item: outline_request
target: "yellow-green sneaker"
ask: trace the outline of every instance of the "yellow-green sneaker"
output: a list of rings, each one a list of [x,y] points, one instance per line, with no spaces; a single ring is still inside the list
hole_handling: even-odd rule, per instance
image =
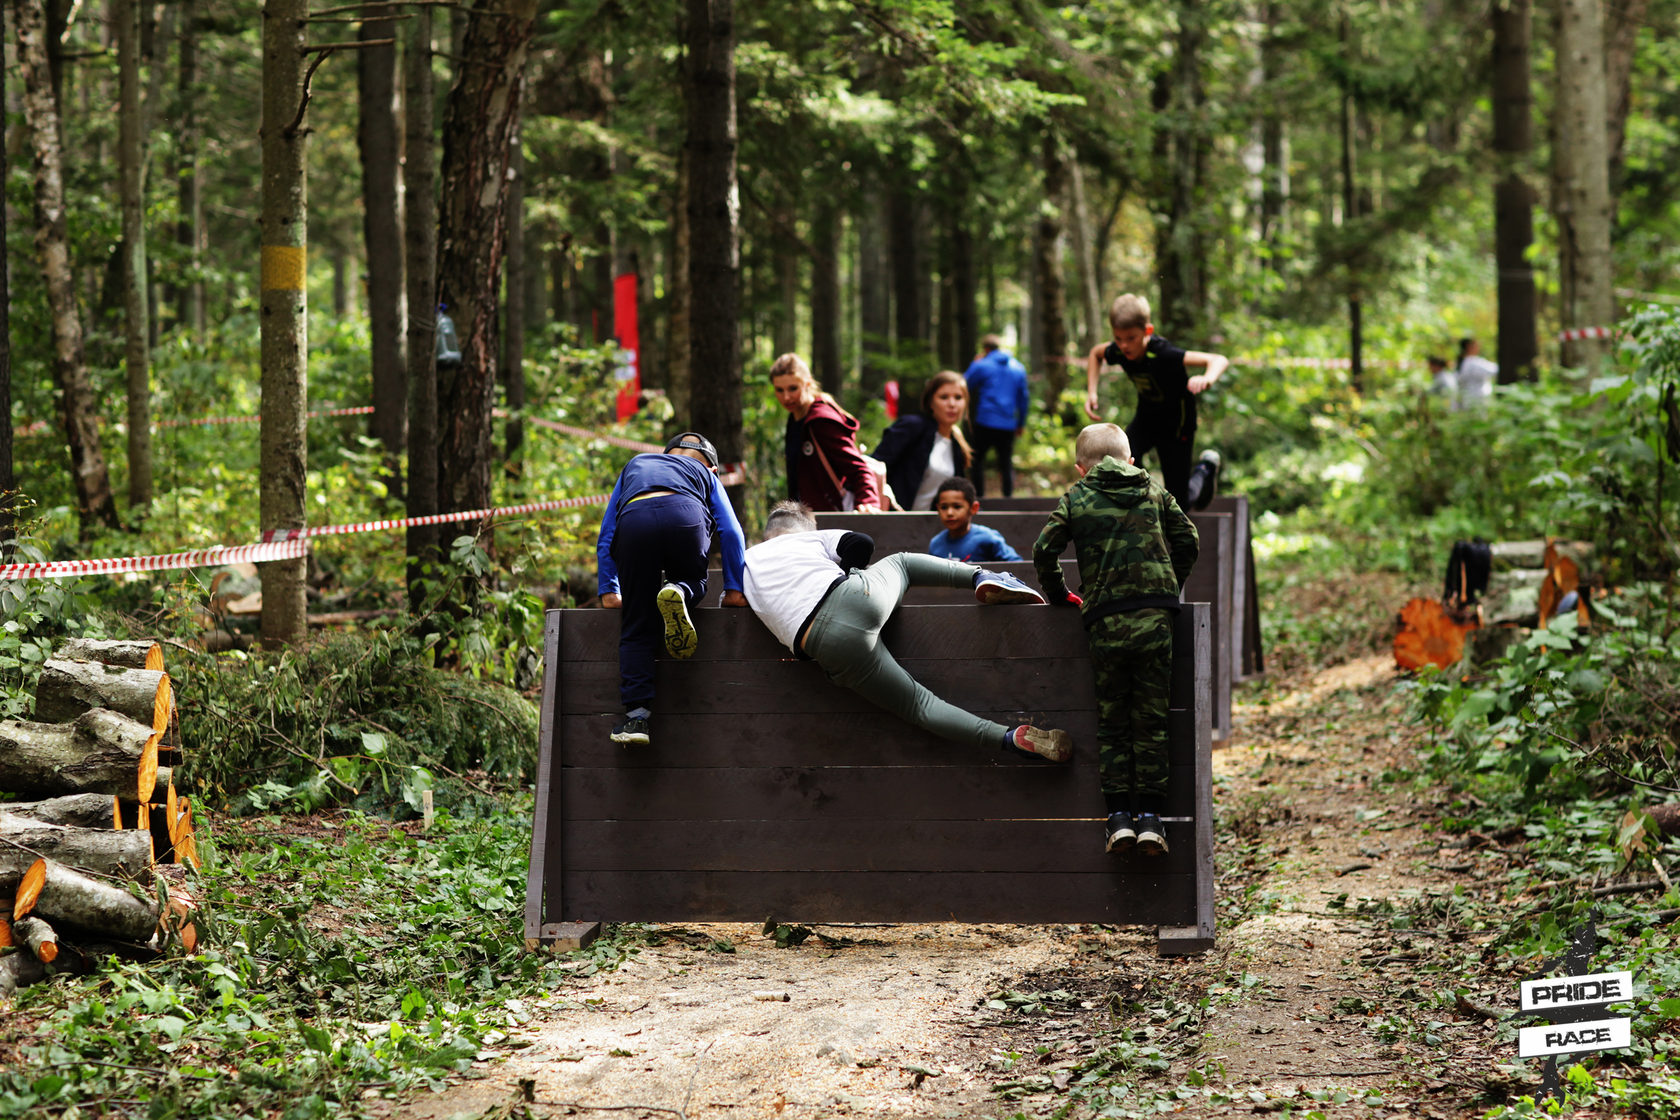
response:
[[[698,648],[698,638],[688,613],[686,599],[681,588],[673,583],[665,583],[657,594],[658,607],[664,622],[664,641],[666,650],[672,657],[683,659],[691,657]]]

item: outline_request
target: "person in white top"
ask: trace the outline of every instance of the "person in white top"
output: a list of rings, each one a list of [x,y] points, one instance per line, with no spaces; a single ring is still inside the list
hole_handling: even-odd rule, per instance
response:
[[[879,640],[881,630],[911,585],[973,588],[981,604],[1045,603],[1041,595],[1017,578],[956,561],[915,553],[892,554],[869,566],[875,544],[868,535],[840,530],[818,530],[811,509],[797,502],[781,502],[766,520],[765,540],[745,551],[745,592],[748,604],[777,638],[799,657],[817,661],[831,680],[918,727],[949,741],[981,747],[995,747],[1043,760],[1063,763],[1071,757],[1071,740],[1066,731],[1034,728],[1029,723],[1008,728],[945,702],[913,679]]]
[[[1491,398],[1499,367],[1481,355],[1479,341],[1472,337],[1465,337],[1460,342],[1457,382],[1459,408],[1477,408]]]

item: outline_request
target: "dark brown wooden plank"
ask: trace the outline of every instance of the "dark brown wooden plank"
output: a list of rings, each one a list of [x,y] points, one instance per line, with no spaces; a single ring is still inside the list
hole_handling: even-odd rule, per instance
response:
[[[1080,819],[1102,815],[1099,772],[1093,759],[1059,766],[999,755],[942,766],[834,766],[726,768],[568,768],[562,771],[569,820],[761,819],[770,817],[787,820],[842,819],[873,820],[886,827],[903,820]],[[1166,816],[1189,818],[1197,811],[1194,793],[1197,770],[1192,762],[1182,760],[1172,767]],[[1054,768],[1055,776],[1037,772]]]
[[[1085,656],[1088,650],[1078,610],[1034,605],[984,606],[970,603],[947,605],[903,605],[884,628],[882,639],[898,659],[943,658],[981,659]],[[698,651],[685,665],[710,661],[775,660],[793,657],[787,647],[778,644],[752,612],[744,608],[703,608],[692,612],[700,640]],[[616,610],[571,610],[561,635],[560,660],[564,662],[617,661],[620,619]],[[1188,659],[1181,659],[1174,671],[1188,671]]]
[[[1053,511],[1060,499],[1060,495],[1054,496],[1027,497],[1017,496],[1007,498],[989,496],[981,499],[980,518],[982,522],[987,514],[997,512],[1037,512],[1047,514]]]
[[[867,704],[850,691],[830,683],[815,662],[790,660],[780,661],[686,662],[663,660],[656,663],[654,711],[659,714],[720,713],[749,717],[786,712],[791,706],[814,717],[862,709]],[[1094,686],[1088,658],[944,659],[899,658],[900,665],[923,685],[952,704],[1028,710],[1095,706]],[[559,684],[565,706],[569,711],[599,713],[621,711],[617,663],[562,662]]]
[[[820,513],[817,517],[819,529],[841,529],[869,534],[874,540],[876,556],[897,552],[925,553],[932,538],[944,529],[936,514],[931,512],[908,512],[874,515],[847,513]],[[1048,520],[1047,512],[1023,511],[991,513],[983,509],[976,522],[998,532],[1026,560],[1030,561],[1033,547]],[[1071,543],[1064,554],[1072,556]]]
[[[1209,510],[1233,513],[1237,532],[1234,545],[1237,555],[1237,578],[1246,590],[1234,596],[1234,628],[1241,631],[1241,646],[1238,681],[1245,680],[1264,673],[1264,661],[1260,623],[1260,607],[1254,558],[1251,516],[1248,498],[1240,496],[1214,498]]]
[[[1025,761],[1020,765],[976,766],[698,768],[681,771],[605,768],[563,768],[560,779],[570,819],[618,819],[650,821],[702,817],[710,819],[852,819],[856,820],[1070,818],[1094,817],[1102,810],[1094,770]]]
[[[1191,924],[1194,920],[1194,883],[1186,876],[1115,872],[1110,874],[821,872],[787,873],[696,872],[682,875],[665,872],[573,872],[566,875],[563,891],[574,916],[610,921],[763,921],[767,916],[790,922],[835,922],[858,921],[927,922],[942,921],[1055,923],[1094,922],[1117,924]]]
[[[1106,854],[1101,816],[1084,820],[931,821],[908,820],[883,823],[825,817],[814,820],[675,820],[671,821],[567,820],[564,841],[574,856],[570,862],[573,871],[766,872],[823,871],[1109,873],[1117,870],[1188,876],[1196,862],[1193,821],[1170,821],[1166,825],[1171,852],[1163,857]]]
[[[549,611],[545,617],[543,687],[543,701],[540,711],[539,744],[533,827],[529,861],[524,922],[525,938],[541,939],[545,910],[545,895],[551,887],[557,891],[561,869],[561,840],[564,818],[563,806],[559,800],[560,786],[557,776],[564,745],[557,737],[565,717],[556,707],[560,695],[555,678],[559,667],[560,633],[565,615],[572,612]],[[558,910],[559,894],[549,894],[550,903]]]
[[[1190,515],[1201,539],[1198,558],[1185,587],[1185,601],[1206,602],[1213,606],[1209,617],[1212,670],[1213,737],[1216,743],[1228,739],[1230,725],[1230,699],[1233,666],[1229,638],[1231,631],[1231,589],[1233,573],[1232,514],[1198,512]]]
[[[1214,894],[1215,866],[1212,794],[1212,656],[1208,606],[1198,605],[1181,614],[1176,637],[1191,648],[1196,669],[1196,704],[1191,716],[1191,739],[1193,743],[1193,776],[1182,782],[1175,770],[1173,792],[1180,796],[1187,794],[1194,800],[1192,808],[1195,863],[1192,876],[1195,916],[1189,927],[1162,932],[1158,951],[1170,955],[1202,952],[1213,945],[1216,915]],[[1174,745],[1183,745],[1183,737],[1176,739]]]
[[[869,708],[825,716],[817,734],[806,714],[794,712],[745,720],[735,714],[667,715],[656,712],[652,724],[652,744],[630,748],[610,741],[610,728],[621,716],[612,712],[592,714],[570,713],[560,717],[565,766],[685,769],[697,767],[958,765],[1002,763],[1040,765],[999,751],[964,748],[919,731],[884,710]],[[1038,710],[1026,713],[1036,726],[1066,729],[1074,739],[1074,764],[1095,764],[1097,715],[1094,709],[1067,711]],[[1194,753],[1194,711],[1176,710],[1169,713],[1170,754],[1189,765]],[[1019,722],[1015,711],[976,708],[975,714],[1009,725]]]
[[[905,603],[918,605],[975,603],[973,591],[969,588],[919,587],[910,588],[904,599]],[[1035,567],[1030,560],[1022,561],[988,562],[983,566],[989,570],[1010,573],[1037,590],[1041,586]],[[1081,585],[1077,561],[1070,558],[1060,561],[1064,581],[1071,590],[1078,591]],[[721,594],[721,568],[709,571],[707,600],[715,606]]]

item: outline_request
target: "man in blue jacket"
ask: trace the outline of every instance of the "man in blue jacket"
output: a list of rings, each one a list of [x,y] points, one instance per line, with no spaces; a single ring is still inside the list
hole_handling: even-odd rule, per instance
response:
[[[984,466],[989,449],[996,453],[1003,497],[1013,495],[1014,479],[1012,458],[1014,441],[1024,428],[1029,402],[1026,370],[1020,362],[1002,347],[1002,339],[990,333],[982,341],[982,352],[969,366],[965,375],[974,412],[972,480],[978,496],[985,495]]]

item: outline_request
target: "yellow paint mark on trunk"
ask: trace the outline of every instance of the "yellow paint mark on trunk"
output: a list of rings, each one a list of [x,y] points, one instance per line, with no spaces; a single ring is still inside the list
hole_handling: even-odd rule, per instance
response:
[[[301,246],[264,245],[261,254],[261,288],[265,291],[302,291],[305,285],[306,263],[306,248]]]

